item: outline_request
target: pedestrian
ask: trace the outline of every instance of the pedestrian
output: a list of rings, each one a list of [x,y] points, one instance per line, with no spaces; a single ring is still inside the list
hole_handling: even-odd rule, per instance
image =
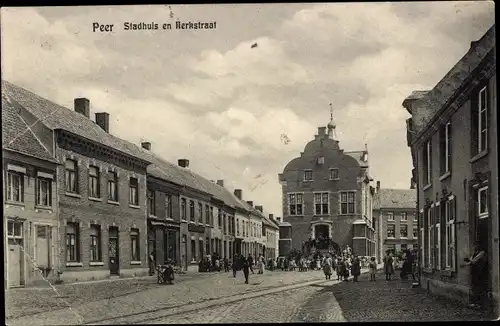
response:
[[[390,281],[391,279],[392,274],[394,274],[394,268],[393,264],[394,260],[390,251],[387,251],[386,256],[385,256],[383,261],[384,263],[384,271],[386,278],[387,281]]]
[[[409,250],[407,250],[404,255],[404,257],[401,274],[401,279],[403,280],[407,280],[408,276],[408,275],[412,274],[413,280],[415,280],[415,277],[412,270],[413,264],[412,259],[412,255]]]
[[[238,255],[234,255],[232,264],[233,276],[235,279],[236,277],[236,275],[239,268],[239,261],[240,259]]]
[[[153,249],[150,253],[149,258],[149,275],[151,276],[155,274],[155,263],[156,261],[155,256],[155,252]]]
[[[470,258],[465,258],[466,265],[470,266],[470,275],[472,288],[472,292],[470,298],[470,302],[469,306],[474,308],[478,308],[484,305],[484,304],[487,299],[486,295],[488,290],[488,267],[487,254],[480,241],[476,241],[474,245],[474,250]]]
[[[224,269],[225,272],[229,272],[229,262],[227,258],[228,257],[224,257],[223,261]]]
[[[254,260],[251,254],[249,252],[247,259],[246,259],[248,262],[250,271],[251,271],[253,275],[254,273],[253,267],[254,261]]]
[[[376,279],[377,263],[376,265],[375,257],[371,257],[369,264],[368,264],[370,276],[370,281],[375,281]]]
[[[219,259],[216,259],[215,262],[215,267],[216,271],[220,272],[221,270],[220,266],[220,262]]]
[[[339,257],[337,257],[336,269],[337,279],[339,281],[340,281],[342,276],[343,276],[342,261],[343,260]]]
[[[330,280],[331,279],[332,269],[332,265],[333,265],[331,257],[325,257],[323,265],[323,269],[325,276],[326,280]]]
[[[242,266],[245,279],[245,284],[249,284],[248,280],[249,278],[249,271],[251,267],[251,266],[249,258],[244,258],[242,255]],[[249,257],[251,257],[250,254]]]
[[[360,265],[360,261],[357,255],[355,254],[352,260],[351,265],[351,273],[353,276],[353,280],[354,282],[358,282],[358,278],[360,274],[361,267]]]
[[[349,259],[346,259],[344,262],[344,272],[343,277],[344,275],[344,281],[347,282],[348,282],[348,278],[350,274],[349,272],[351,267],[350,264]]]

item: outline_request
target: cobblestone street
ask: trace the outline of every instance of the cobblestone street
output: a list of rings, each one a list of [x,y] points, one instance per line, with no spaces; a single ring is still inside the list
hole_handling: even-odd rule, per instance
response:
[[[47,288],[43,289],[19,289],[6,292],[6,311],[8,325],[20,324],[52,324],[78,324],[95,322],[129,314],[133,314],[156,309],[162,309],[166,307],[177,307],[224,297],[303,282],[323,280],[323,274],[318,270],[308,272],[267,272],[263,275],[250,275],[250,284],[244,284],[244,278],[240,271],[235,279],[231,273],[202,274],[198,273],[178,276],[174,285],[157,285],[154,278],[98,282],[83,284],[56,286],[63,298],[58,298],[53,290]]]
[[[149,322],[154,324],[169,323],[235,323],[243,321],[253,323],[320,322],[360,322],[383,321],[464,321],[489,320],[481,312],[430,297],[420,289],[411,289],[411,282],[402,282],[398,279],[388,282],[383,279],[383,275],[378,275],[378,279],[375,283],[367,281],[369,276],[365,275],[360,278],[360,283],[332,281],[320,284],[315,284],[288,291],[284,291],[249,299],[226,305],[197,310],[190,313],[176,314]]]

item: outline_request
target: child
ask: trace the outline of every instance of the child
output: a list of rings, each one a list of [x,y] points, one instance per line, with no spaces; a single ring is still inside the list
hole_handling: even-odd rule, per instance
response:
[[[375,261],[375,257],[371,257],[369,265],[370,281],[375,281],[375,277],[377,269],[377,265]]]

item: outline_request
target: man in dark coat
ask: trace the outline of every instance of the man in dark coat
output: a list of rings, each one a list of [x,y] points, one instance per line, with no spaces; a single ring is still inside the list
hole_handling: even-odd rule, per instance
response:
[[[223,263],[224,267],[224,271],[227,272],[229,272],[229,262],[227,258],[228,257],[224,257]]]
[[[233,277],[236,277],[237,271],[239,269],[240,259],[239,255],[235,254],[233,259],[232,266],[233,273]]]
[[[245,284],[246,284],[250,283],[248,281],[249,275],[249,271],[251,268],[250,261],[248,258],[244,258],[242,255],[242,267],[245,278]],[[250,254],[249,257],[251,257]],[[253,274],[253,269],[252,272]]]
[[[247,259],[246,259],[249,265],[249,268],[252,273],[253,274],[254,274],[253,265],[254,261],[252,256],[253,255],[249,254],[248,255]]]

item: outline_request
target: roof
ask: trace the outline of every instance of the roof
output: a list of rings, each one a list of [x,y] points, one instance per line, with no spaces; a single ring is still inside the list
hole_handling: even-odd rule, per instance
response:
[[[49,128],[53,130],[61,129],[102,144],[131,156],[140,158],[142,154],[139,147],[131,143],[107,133],[93,121],[81,114],[39,96],[21,87],[15,85],[2,79],[2,90],[8,97],[12,99],[32,114],[40,121]]]
[[[412,189],[380,189],[377,195],[379,209],[392,208],[415,208],[417,204],[417,191]]]
[[[50,152],[35,135],[29,126],[18,113],[17,104],[6,94],[2,92],[2,148],[48,161],[53,162],[57,162]]]
[[[495,47],[495,25],[493,25],[478,41],[472,42],[469,50],[455,65],[436,85],[435,87],[422,98],[422,103],[436,114],[442,107],[444,107],[466,81],[471,74],[481,63],[486,57]]]
[[[354,158],[360,166],[361,167],[368,167],[368,163],[363,161],[363,156],[365,153],[365,151],[352,151],[348,152],[345,152],[343,153]]]

